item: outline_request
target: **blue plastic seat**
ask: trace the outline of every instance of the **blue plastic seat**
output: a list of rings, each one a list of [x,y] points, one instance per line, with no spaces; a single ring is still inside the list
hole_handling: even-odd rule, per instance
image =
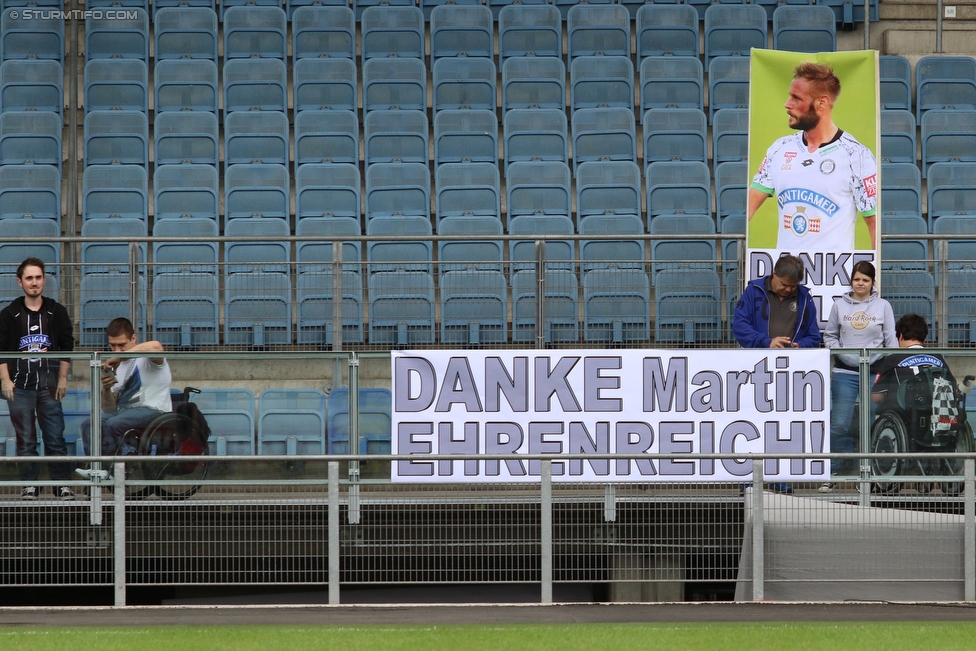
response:
[[[37,59],[54,60],[63,66],[65,53],[64,36],[65,20],[54,17],[25,17],[19,12],[3,11],[0,15],[0,55],[3,61],[18,59]]]
[[[229,166],[237,164],[253,164],[258,163],[283,165],[287,167],[290,161],[289,150],[290,135],[289,120],[285,113],[273,111],[239,111],[227,115],[224,124],[224,148],[225,170]]]
[[[698,108],[681,109],[650,109],[644,113],[642,121],[644,144],[644,161],[646,165],[656,161],[699,161],[706,163],[708,159],[707,128],[707,120],[705,114]]]
[[[117,316],[131,314],[130,293],[132,289],[130,282],[130,275],[127,270],[82,275],[80,283],[80,308],[78,345],[103,349],[107,347],[106,326]],[[145,276],[139,273],[135,283],[137,302],[135,307],[136,319],[133,324],[140,339],[144,339],[147,333],[146,324],[146,308],[147,294]]]
[[[575,232],[572,219],[566,215],[538,213],[509,216],[508,234],[529,236],[543,240],[543,253],[548,269],[570,268],[574,265],[575,255],[574,241],[567,239],[557,239],[561,235],[571,235]],[[535,247],[537,239],[508,240],[510,266],[513,271],[535,268],[537,257]],[[533,165],[533,163],[519,163],[516,165]]]
[[[462,162],[464,163],[448,163],[438,166],[435,173],[436,199],[436,223],[440,224],[444,218],[473,216],[480,217],[491,217],[501,222],[500,179],[497,165],[489,163]]]
[[[234,219],[252,217],[276,218],[288,223],[290,214],[290,188],[288,168],[284,165],[272,164],[231,165],[225,172],[224,185],[224,193],[225,225]]]
[[[717,166],[723,163],[747,160],[748,154],[748,110],[744,109],[725,108],[718,111],[714,114],[712,127],[713,137],[712,147],[714,164]]]
[[[917,122],[921,123],[923,114],[930,109],[976,110],[976,58],[965,56],[952,56],[938,55],[922,57],[916,64],[916,114]]]
[[[897,314],[915,313],[924,317],[931,330],[935,324],[935,286],[932,274],[924,270],[913,270],[887,269],[884,273],[884,297],[891,304],[893,312]]]
[[[505,136],[504,149],[506,174],[510,164],[521,161],[545,161],[569,163],[569,136],[565,111],[558,109],[513,109],[505,113],[503,122]]]
[[[505,59],[502,68],[502,107],[505,112],[511,109],[542,108],[565,111],[566,103],[566,69],[561,59],[554,57],[510,57]]]
[[[585,272],[582,280],[584,341],[588,343],[601,343],[607,345],[622,345],[630,343],[646,344],[650,336],[650,284],[646,273],[639,269],[610,267],[595,269]]]
[[[498,122],[495,111],[471,109],[447,110],[435,112],[433,129],[435,166],[445,163],[469,162],[483,162],[498,163]]]
[[[440,340],[442,344],[476,346],[491,343],[506,343],[508,339],[507,290],[507,280],[500,271],[468,270],[455,270],[443,274],[440,279]]]
[[[216,275],[218,270],[218,247],[216,241],[218,234],[218,222],[214,219],[191,217],[174,219],[159,219],[153,223],[153,238],[172,237],[184,237],[205,238],[205,241],[177,241],[171,242],[159,241],[153,242],[153,273],[157,275],[164,273],[178,274],[183,273]]]
[[[947,296],[947,344],[952,345],[971,345],[976,342],[976,270],[971,263],[964,267],[956,269],[950,269]]]
[[[748,108],[749,102],[749,88],[750,60],[748,56],[736,57],[717,57],[708,65],[709,109],[709,117],[712,122],[716,111],[727,108]]]
[[[157,167],[175,164],[203,164],[216,167],[218,163],[219,148],[218,135],[219,131],[217,114],[200,111],[170,111],[163,113],[157,113],[154,123],[154,147],[155,163]]]
[[[291,244],[282,240],[291,234],[287,221],[271,217],[236,218],[225,225],[224,234],[227,238],[248,237],[264,237],[263,241],[246,240],[225,242],[224,247],[225,272],[229,274],[254,272],[259,271],[288,274],[290,270],[291,254]]]
[[[865,22],[865,11],[863,2],[857,2],[853,0],[822,0],[821,3],[834,10],[836,23],[842,26],[843,29],[848,30],[856,29],[856,26]],[[870,21],[875,22],[879,21],[878,4],[878,0],[870,0],[869,6],[867,14]]]
[[[571,111],[583,108],[620,107],[633,111],[634,101],[634,69],[629,57],[607,56],[581,56],[572,60],[570,68]]]
[[[497,71],[491,58],[471,57],[442,57],[435,61],[433,67],[433,107],[435,112],[447,109],[463,109],[496,111],[496,83]]]
[[[821,5],[781,5],[773,12],[773,49],[809,53],[834,52],[837,46],[835,17],[831,8]]]
[[[530,5],[542,5],[549,4],[544,0],[524,0],[520,3],[515,0],[488,0],[487,4],[497,21],[500,17],[500,13],[505,7],[517,4]],[[563,17],[561,13],[559,19],[562,23]]]
[[[576,57],[598,55],[631,57],[631,18],[626,8],[616,4],[587,4],[572,5],[567,14],[567,52],[570,60]]]
[[[149,99],[148,88],[148,71],[144,61],[136,59],[92,59],[85,65],[84,78],[84,100],[86,112],[97,110],[126,110],[147,112]]]
[[[130,261],[130,242],[91,241],[82,243],[81,252],[82,274],[100,273],[126,269]],[[146,220],[131,218],[113,218],[109,219],[93,219],[83,222],[80,235],[85,238],[116,237],[145,238],[148,233]],[[138,242],[136,246],[138,263],[144,265],[147,259],[146,254],[147,247],[145,242]]]
[[[336,296],[333,274],[324,272],[310,272],[299,274],[296,280],[297,329],[297,344],[302,345],[332,346],[334,341],[334,317],[333,313]],[[342,272],[338,290],[341,306],[342,342],[347,343],[364,343],[364,301],[361,275],[353,272]]]
[[[741,238],[722,238],[721,243],[722,261],[722,270],[726,280],[725,284],[730,305],[733,309],[736,301],[732,298],[737,296],[739,291],[738,278],[742,275],[740,270],[744,267],[745,251],[745,240]],[[720,225],[720,234],[725,235],[745,235],[747,221],[744,213],[728,216]],[[741,163],[732,163],[729,165],[738,165]]]
[[[394,162],[427,164],[429,147],[428,137],[429,125],[426,112],[417,110],[375,110],[367,113],[364,119],[364,159],[367,167],[375,163],[387,163]]]
[[[85,19],[85,54],[88,60],[104,58],[134,58],[149,63],[150,23],[147,11],[142,8],[126,9],[120,16],[113,12],[97,12]]]
[[[369,344],[374,345],[405,347],[434,343],[435,317],[434,283],[431,274],[423,271],[374,273],[369,276]]]
[[[923,113],[921,128],[922,145],[921,149],[923,178],[927,175],[928,170],[934,162],[976,162],[976,110],[972,111],[932,109]],[[914,160],[906,160],[903,162],[914,162]]]
[[[893,216],[902,216],[922,218],[922,194],[921,175],[918,166],[913,163],[892,163],[882,162],[881,175],[881,206],[883,213],[882,222]]]
[[[309,110],[297,113],[294,120],[295,156],[296,175],[301,165],[317,163],[352,164],[357,165],[359,161],[359,123],[355,112],[349,111],[334,111],[330,110],[316,111]]]
[[[288,107],[287,96],[287,76],[285,62],[279,59],[259,59],[233,59],[226,62],[223,67],[224,117],[234,111],[242,111],[254,110],[287,112]]]
[[[716,215],[719,227],[723,227],[725,221],[738,216],[745,220],[748,176],[748,169],[746,161],[733,161],[718,164],[715,168],[714,178],[715,190]]]
[[[882,270],[891,268],[928,270],[930,258],[927,239],[891,239],[890,234],[927,234],[928,227],[922,216],[898,215],[886,215],[881,219],[882,233],[881,250]],[[939,225],[955,218],[945,216]]]
[[[90,166],[84,170],[82,188],[82,217],[84,221],[95,219],[136,219],[146,222],[148,218],[148,178],[145,168],[135,165],[106,165],[104,166]]]
[[[642,113],[651,108],[693,108],[701,110],[704,106],[704,75],[701,61],[695,57],[649,56],[643,59],[640,66],[640,108]]]
[[[500,64],[510,57],[536,56],[558,58],[562,56],[562,19],[557,8],[548,4],[535,4],[524,3],[505,5],[498,13],[498,47]]]
[[[414,163],[378,163],[368,167],[366,171],[365,190],[365,215],[367,227],[374,217],[383,216],[396,217],[419,216],[430,221],[430,196],[431,188],[430,173],[426,164]]]
[[[357,22],[361,22],[366,9],[376,6],[406,6],[413,7],[417,4],[416,0],[352,0],[352,6],[355,12]]]
[[[62,116],[64,105],[63,80],[63,70],[61,64],[54,60],[36,59],[12,59],[3,62],[0,66],[0,111],[50,111]]]
[[[84,127],[84,166],[99,165],[138,165],[148,170],[149,158],[149,131],[147,114],[139,111],[91,111],[85,116]]]
[[[296,243],[296,273],[300,276],[304,274],[332,274],[334,269],[334,239],[357,237],[362,234],[358,220],[350,217],[308,217],[299,221],[296,230],[296,235],[310,239]],[[359,241],[346,239],[341,242],[341,272],[346,273],[360,273],[362,260],[361,245]]]
[[[422,11],[414,6],[400,6],[391,4],[382,6],[369,7],[364,10],[361,17],[362,58],[363,62],[373,58],[397,57],[402,58],[414,58],[423,62],[425,57],[425,19]]]
[[[51,220],[59,225],[61,220],[61,191],[62,179],[56,168],[48,165],[28,165],[0,165],[0,219],[24,219]]]
[[[153,303],[153,338],[168,348],[186,348],[219,344],[218,306],[219,298],[217,276],[210,274],[188,273],[163,273],[154,276],[152,289]]]
[[[714,58],[725,56],[748,56],[751,48],[768,48],[766,11],[758,5],[748,4],[714,4],[705,10],[704,27],[704,44],[705,62],[708,66]]]
[[[356,49],[356,24],[355,15],[351,8],[345,4],[338,6],[329,6],[324,3],[295,7],[295,3],[290,1],[288,10],[292,11],[292,48],[295,62],[303,58],[317,58],[322,57],[355,59]]]
[[[211,455],[221,456],[234,455],[253,455],[255,451],[255,427],[254,418],[256,405],[254,395],[250,390],[241,388],[205,388],[193,397],[193,401],[205,416],[212,432],[208,441]]]
[[[294,82],[294,106],[296,114],[308,110],[344,110],[356,113],[358,106],[358,87],[356,63],[353,59],[325,57],[321,58],[304,58],[296,61],[293,68]]]
[[[656,273],[655,279],[655,342],[691,345],[718,342],[722,340],[721,286],[718,274],[714,271],[678,268]]]
[[[192,164],[160,165],[155,170],[153,183],[154,207],[154,219],[157,224],[161,221],[194,219],[211,221],[216,227],[218,223],[219,213],[218,174],[216,168],[210,165]]]
[[[389,454],[391,450],[392,422],[392,396],[390,390],[377,388],[360,388],[358,394],[358,418],[359,454]],[[349,389],[340,387],[332,390],[328,397],[328,439],[329,454],[348,454],[350,444]]]
[[[367,250],[368,270],[370,274],[381,272],[403,272],[420,271],[431,273],[433,269],[433,248],[430,239],[432,228],[429,219],[415,215],[401,217],[387,216],[376,217],[368,221],[366,235],[387,238],[382,240],[371,241],[366,244]],[[408,238],[424,237],[429,239],[404,239]]]
[[[509,221],[518,216],[545,215],[570,218],[572,214],[571,174],[567,165],[560,161],[516,161],[506,171],[506,204]]]
[[[326,399],[324,394],[316,389],[265,389],[260,395],[258,402],[258,455],[321,455],[326,453]]]
[[[929,224],[932,229],[941,216],[976,216],[976,195],[971,191],[976,184],[976,163],[970,162],[940,162],[931,164],[928,171],[927,203]]]
[[[710,174],[707,164],[696,161],[671,161],[669,162],[654,162],[647,166],[646,177],[648,218],[663,214],[705,215],[711,218],[712,213],[711,186]]]
[[[363,91],[363,108],[365,112],[378,109],[427,110],[427,69],[422,59],[393,57],[369,59],[362,65]]]
[[[618,215],[630,215],[639,218],[642,213],[641,206],[641,173],[636,164],[628,161],[601,161],[585,162],[578,167],[576,175],[576,209],[580,219],[589,215],[602,215],[610,213]]]
[[[273,345],[287,345],[292,343],[292,285],[288,274],[269,271],[234,272],[225,276],[224,283],[225,316],[224,321],[224,344],[230,346],[263,347]]]
[[[638,62],[649,56],[684,56],[697,58],[699,54],[699,17],[695,8],[687,4],[668,4],[644,3],[638,10],[636,16],[637,54]]]
[[[358,165],[351,163],[308,163],[298,167],[295,183],[296,216],[299,227],[303,220],[311,218],[328,218],[353,219],[358,225],[360,216],[360,189],[361,181]]]
[[[628,108],[604,108],[580,109],[572,114],[573,169],[578,170],[580,164],[589,161],[604,160],[637,162],[637,147],[634,114]]]
[[[490,9],[482,4],[442,4],[432,8],[429,15],[430,25],[430,48],[432,61],[444,57],[482,57],[490,59],[494,56],[494,42],[493,19]]]
[[[442,275],[453,271],[464,270],[491,271],[501,272],[503,267],[504,243],[497,237],[504,234],[501,219],[490,216],[464,215],[466,216],[449,216],[442,219],[438,225],[438,233],[442,235],[467,236],[462,240],[443,240],[437,243],[438,252],[439,270]]]
[[[209,59],[170,59],[157,62],[154,72],[154,107],[157,116],[164,112],[181,111],[206,111],[216,114],[218,111],[219,93],[217,65]]]
[[[0,113],[0,165],[16,165],[25,164],[50,165],[56,167],[60,174],[62,161],[62,119],[57,113],[33,111],[9,111]]]
[[[213,6],[170,6],[159,8],[157,1],[155,14],[153,18],[154,58],[157,64],[163,60],[176,59],[203,59],[218,62],[218,21]]]
[[[898,55],[880,55],[879,62],[880,102],[882,110],[906,110],[911,111],[913,106],[912,101],[911,64],[905,57]]]
[[[2,219],[0,223],[0,272],[13,273],[21,262],[29,257],[36,257],[44,261],[46,274],[49,278],[60,274],[60,245],[47,239],[61,236],[60,226],[55,220],[43,219]],[[13,242],[10,238],[33,238],[29,241]],[[21,292],[12,298],[23,295],[23,289],[18,287]]]
[[[715,271],[716,250],[714,239],[705,240],[701,239],[657,239],[651,242],[652,267],[655,272],[664,271],[675,272],[683,269]],[[692,214],[659,214],[650,219],[649,230],[652,235],[715,235],[715,224],[710,215]]]
[[[940,235],[953,235],[954,237],[946,241],[947,263],[949,271],[957,271],[962,268],[971,269],[976,258],[976,220],[969,215],[961,216],[943,216],[933,224],[933,234]]]
[[[597,239],[583,240],[579,241],[581,267],[584,272],[592,269],[605,268],[611,265],[621,268],[643,268],[646,258],[643,241],[637,238],[645,233],[644,223],[638,214],[620,214],[610,212],[603,214],[589,214],[579,217],[579,235],[620,236],[616,239]]]
[[[285,60],[287,52],[287,16],[280,6],[233,6],[226,9],[222,18],[223,38],[223,55],[225,60],[240,58],[276,58]]]
[[[547,269],[545,273],[542,332],[545,344],[560,343],[576,343],[579,339],[579,322],[578,281],[574,271],[563,269]],[[531,344],[536,341],[538,283],[535,270],[525,269],[512,274],[512,343]]]

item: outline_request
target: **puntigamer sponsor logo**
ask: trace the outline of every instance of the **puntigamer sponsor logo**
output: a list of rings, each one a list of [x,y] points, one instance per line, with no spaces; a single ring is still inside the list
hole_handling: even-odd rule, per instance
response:
[[[139,12],[133,9],[115,9],[71,10],[41,9],[28,7],[13,9],[8,12],[8,17],[13,20],[59,20],[68,21],[73,20],[78,21],[91,20],[135,20],[139,18]]]

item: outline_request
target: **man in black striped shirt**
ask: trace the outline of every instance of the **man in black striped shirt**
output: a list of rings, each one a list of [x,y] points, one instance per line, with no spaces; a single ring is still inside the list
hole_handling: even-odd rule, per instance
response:
[[[64,420],[61,401],[66,392],[70,361],[50,358],[10,358],[0,360],[0,386],[3,398],[9,402],[11,422],[16,434],[16,456],[38,456],[35,424],[40,426],[46,456],[65,456],[67,452],[64,437]],[[44,262],[36,258],[27,258],[17,267],[18,282],[25,294],[0,311],[0,350],[14,352],[37,352],[72,351],[74,343],[71,322],[65,307],[52,299],[43,296],[45,277]],[[48,469],[53,481],[68,479],[71,475],[71,463],[51,463]],[[23,476],[24,482],[35,482],[39,475],[39,463],[25,464]],[[73,500],[74,495],[69,486],[57,486],[54,490],[56,497]],[[36,499],[40,491],[38,486],[28,485],[22,491],[23,499]]]

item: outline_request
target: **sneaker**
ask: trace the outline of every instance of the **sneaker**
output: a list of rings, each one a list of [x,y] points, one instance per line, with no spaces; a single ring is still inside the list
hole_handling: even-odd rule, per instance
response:
[[[96,476],[100,478],[104,482],[109,482],[113,481],[113,475],[107,470],[103,470],[97,471],[85,468],[76,468],[73,472],[86,479],[90,479]]]
[[[75,494],[71,488],[66,486],[55,487],[54,491],[58,499],[65,500],[75,500]]]
[[[34,500],[38,498],[39,492],[39,488],[36,486],[28,486],[23,488],[22,493],[22,500]]]
[[[824,493],[831,493],[834,488],[834,482],[825,482],[818,488],[819,492]]]

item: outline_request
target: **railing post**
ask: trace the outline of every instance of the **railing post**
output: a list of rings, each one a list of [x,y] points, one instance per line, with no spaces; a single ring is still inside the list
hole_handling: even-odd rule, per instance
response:
[[[545,277],[545,244],[544,240],[535,240],[535,246],[536,288],[535,286],[536,295],[535,306],[536,310],[535,331],[535,349],[545,349],[545,290],[546,286]]]
[[[541,537],[540,562],[541,584],[541,603],[553,603],[552,586],[552,463],[551,459],[541,460],[541,492],[540,499]]]
[[[870,356],[863,348],[859,356],[859,427],[860,437],[859,446],[860,452],[870,452],[870,437],[871,423],[870,414],[872,402],[870,391],[871,382],[870,369]],[[870,461],[860,457],[857,461],[859,472],[859,504],[865,507],[870,506],[870,474],[871,466]]]
[[[332,258],[333,262],[331,279],[333,303],[332,315],[332,339],[331,350],[337,352],[342,350],[343,346],[342,318],[343,312],[343,302],[342,263],[342,251],[343,241],[335,240],[332,244]],[[336,357],[333,362],[333,374],[332,387],[341,387],[343,374],[340,357]]]
[[[764,601],[764,519],[763,460],[754,458],[753,466],[752,507],[753,525],[752,532],[753,536],[752,543],[752,601]]]
[[[89,362],[91,409],[89,430],[88,455],[95,457],[101,455],[101,380],[100,357],[97,352],[92,355]],[[102,525],[102,492],[100,481],[96,478],[91,486],[89,513],[90,524],[94,526]],[[92,462],[91,467],[96,477],[102,466],[102,462]]]
[[[340,568],[339,513],[339,463],[331,460],[328,464],[328,522],[327,526],[328,548],[328,593],[330,606],[340,604],[339,580]]]
[[[114,503],[113,507],[114,529],[114,606],[119,607],[126,605],[126,533],[125,498],[126,489],[125,482],[125,463],[115,463],[113,467],[114,481]]]
[[[349,425],[349,455],[359,455],[359,407],[358,403],[359,383],[359,357],[353,352],[349,359],[349,389],[348,393]],[[350,460],[348,464],[348,478],[350,483],[348,491],[348,519],[350,524],[358,524],[360,516],[359,505],[359,489],[360,469],[358,460]]]
[[[964,461],[964,488],[963,492],[964,500],[964,600],[969,601],[976,601],[976,493],[976,460],[967,457]]]

